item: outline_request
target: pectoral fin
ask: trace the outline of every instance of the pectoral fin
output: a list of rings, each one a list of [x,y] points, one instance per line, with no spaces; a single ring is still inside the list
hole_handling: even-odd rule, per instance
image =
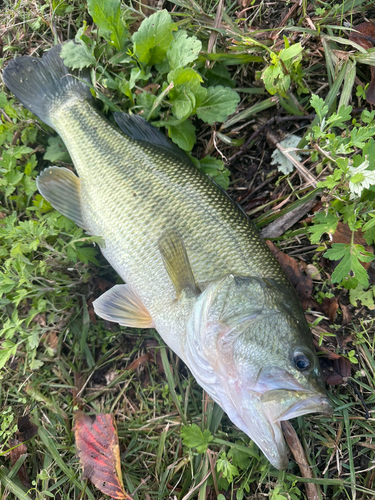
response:
[[[159,248],[163,261],[164,265],[169,276],[176,291],[177,297],[179,300],[183,293],[188,296],[195,296],[199,295],[200,291],[196,285],[182,237],[176,230],[169,229],[169,230],[164,231],[159,240]]]
[[[155,326],[150,315],[137,295],[132,290],[129,285],[116,285],[93,302],[94,309],[97,315],[106,320],[119,323],[120,325],[137,328],[151,328]]]
[[[53,166],[46,169],[37,177],[36,183],[39,191],[42,195],[55,209],[68,218],[74,221],[77,225],[86,230],[85,224],[83,219],[81,207],[81,198],[80,194],[81,184],[80,179],[70,170],[66,168]]]

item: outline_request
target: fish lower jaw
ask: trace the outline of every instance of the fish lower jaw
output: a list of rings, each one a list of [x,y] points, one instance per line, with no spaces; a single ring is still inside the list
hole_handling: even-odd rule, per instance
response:
[[[269,416],[271,423],[277,423],[295,418],[304,415],[314,413],[319,413],[323,415],[329,416],[333,414],[333,407],[331,403],[326,396],[317,395],[313,393],[308,399],[302,400],[293,405],[280,415],[276,417]]]

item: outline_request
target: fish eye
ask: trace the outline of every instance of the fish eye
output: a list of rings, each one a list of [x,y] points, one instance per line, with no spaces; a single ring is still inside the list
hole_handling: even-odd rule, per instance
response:
[[[294,356],[293,360],[295,365],[298,370],[303,371],[307,370],[310,366],[310,361],[306,355],[302,353],[296,353]]]

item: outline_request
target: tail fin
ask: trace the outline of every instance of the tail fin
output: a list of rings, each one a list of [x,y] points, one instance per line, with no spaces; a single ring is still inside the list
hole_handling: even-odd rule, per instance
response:
[[[53,111],[59,107],[71,97],[75,96],[79,96],[83,99],[88,99],[92,98],[89,87],[83,82],[73,76],[68,70],[60,56],[61,49],[61,45],[57,45],[52,48],[41,58],[36,58],[25,56],[19,57],[12,60],[5,69],[3,73],[3,79],[5,84],[26,108],[36,115],[43,121],[54,128],[51,118]],[[88,80],[87,76],[82,78]]]

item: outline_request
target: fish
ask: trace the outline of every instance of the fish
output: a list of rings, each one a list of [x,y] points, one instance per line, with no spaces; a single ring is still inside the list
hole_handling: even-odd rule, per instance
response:
[[[115,286],[95,300],[94,309],[98,316],[127,327],[155,328],[165,342],[185,363],[199,384],[226,413],[231,421],[254,441],[275,468],[282,470],[288,466],[288,453],[281,427],[282,421],[313,412],[331,415],[332,407],[326,392],[311,334],[298,298],[288,279],[248,217],[226,193],[195,167],[188,157],[161,132],[140,116],[119,112],[114,114],[115,126],[95,107],[88,75],[69,72],[60,55],[62,45],[56,45],[39,58],[24,56],[11,60],[3,72],[3,81],[23,105],[59,134],[70,153],[77,175],[68,168],[49,166],[37,176],[37,189],[53,207],[91,235],[99,236],[101,252],[125,283]]]

